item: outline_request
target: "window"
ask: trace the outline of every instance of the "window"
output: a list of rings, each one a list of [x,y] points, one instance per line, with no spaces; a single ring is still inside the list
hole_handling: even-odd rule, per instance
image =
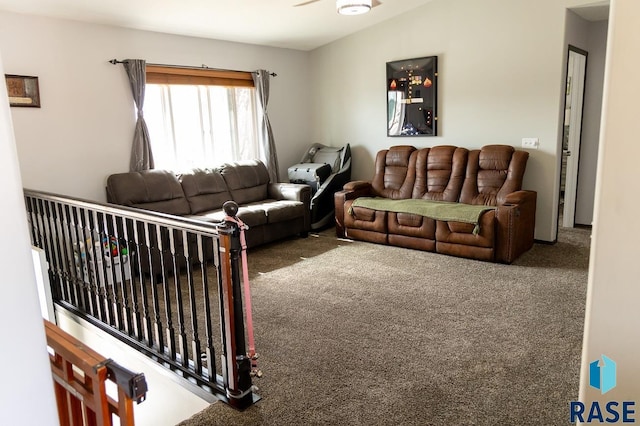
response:
[[[262,158],[257,131],[257,112],[255,91],[250,73],[152,66],[147,66],[147,80],[144,110],[145,120],[147,124],[156,168],[180,172],[196,167],[214,167],[226,162],[248,159]]]

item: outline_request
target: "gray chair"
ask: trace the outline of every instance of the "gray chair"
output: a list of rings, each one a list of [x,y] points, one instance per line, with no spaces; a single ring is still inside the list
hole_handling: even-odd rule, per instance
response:
[[[349,144],[339,147],[329,147],[315,142],[307,151],[298,164],[289,167],[287,174],[291,183],[303,183],[311,186],[312,191],[311,208],[311,230],[318,230],[334,222],[334,193],[342,189],[343,185],[351,180],[351,153]]]

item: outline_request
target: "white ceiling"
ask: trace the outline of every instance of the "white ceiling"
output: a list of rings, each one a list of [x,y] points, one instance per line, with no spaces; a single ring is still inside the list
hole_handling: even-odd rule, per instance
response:
[[[184,35],[303,50],[311,50],[323,45],[421,6],[433,0],[382,0],[382,4],[363,16],[344,16],[337,14],[334,0],[323,0],[301,7],[292,7],[307,0],[0,0],[0,10],[70,19],[79,21]],[[591,22],[608,18],[609,0],[604,0],[587,7],[571,8],[578,14]]]
[[[609,15],[609,5],[610,1],[606,0],[586,6],[575,7],[570,9],[584,19],[590,21],[596,21],[607,20]]]
[[[344,16],[337,14],[334,0],[323,0],[301,7],[292,7],[306,0],[0,0],[0,10],[70,19],[80,21],[176,34],[303,50],[310,50],[366,28],[425,4],[432,0],[382,0],[382,4],[363,16]]]

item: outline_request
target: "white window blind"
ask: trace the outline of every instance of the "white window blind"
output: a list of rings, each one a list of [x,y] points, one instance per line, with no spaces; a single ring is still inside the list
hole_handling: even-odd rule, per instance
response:
[[[239,87],[177,84],[147,84],[146,88],[144,113],[149,132],[156,168],[181,172],[197,167],[201,168],[214,167],[230,161],[261,158],[257,130],[257,117],[254,87]]]

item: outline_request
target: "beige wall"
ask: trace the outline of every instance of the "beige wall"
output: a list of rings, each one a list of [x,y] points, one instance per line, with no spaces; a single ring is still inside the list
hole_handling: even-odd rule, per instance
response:
[[[536,239],[550,241],[555,239],[559,174],[559,142],[564,56],[564,32],[566,7],[581,2],[550,0],[528,1],[498,0],[435,0],[418,9],[313,51],[311,55],[314,107],[313,135],[316,141],[338,145],[348,142],[352,144],[354,161],[353,176],[359,179],[371,179],[375,154],[379,150],[395,144],[412,144],[419,147],[447,144],[476,148],[492,143],[507,144],[520,147],[522,137],[538,137],[540,142],[539,150],[531,150],[524,187],[538,192]],[[385,61],[432,55],[437,55],[439,64],[439,128],[437,137],[392,138],[386,137]]]
[[[134,126],[134,106],[123,67],[109,64],[109,59],[142,58],[149,62],[199,66],[204,63],[209,67],[244,70],[267,69],[279,75],[272,80],[269,110],[280,160],[281,175],[289,165],[297,163],[310,142],[308,135],[309,109],[308,52],[178,36],[0,12],[0,48],[4,54],[6,73],[39,76],[42,108],[12,108],[14,124],[24,187],[104,201],[105,197],[104,184],[109,174],[128,170],[130,149]]]
[[[640,145],[635,141],[640,133],[640,123],[636,101],[640,96],[640,81],[637,77],[640,61],[637,53],[640,49],[640,3],[636,0],[612,0],[609,25],[602,121],[596,190],[587,305],[583,351],[580,397],[581,401],[636,401],[636,414],[632,417],[637,418],[640,389],[640,370],[638,366],[640,315],[638,304],[640,298],[638,248],[637,242],[640,238],[640,227],[637,222],[637,213],[640,208],[640,200],[633,191],[638,181],[637,160],[640,155]],[[603,354],[617,362],[617,387],[604,395],[588,386],[588,365]]]

